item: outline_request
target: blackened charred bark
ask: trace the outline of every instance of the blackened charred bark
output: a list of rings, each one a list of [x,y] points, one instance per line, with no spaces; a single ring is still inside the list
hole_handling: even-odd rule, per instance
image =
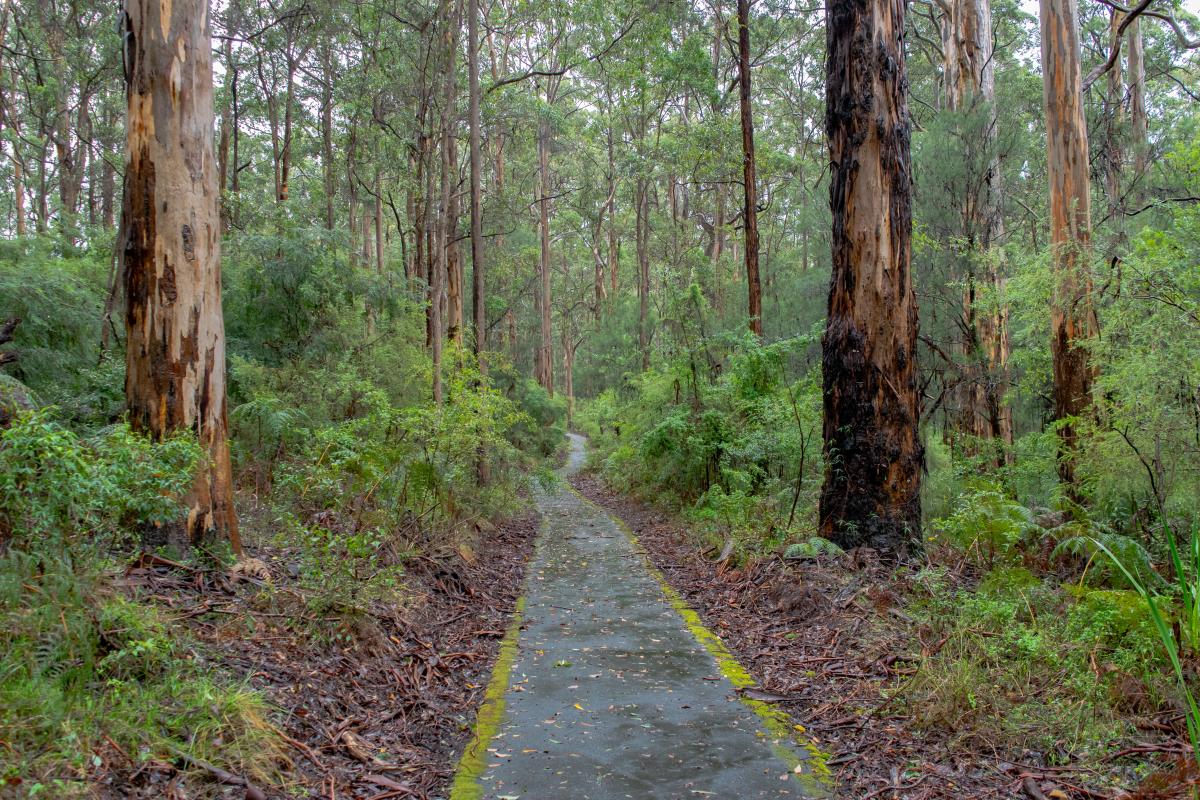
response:
[[[820,533],[845,548],[867,545],[895,557],[919,547],[921,479],[923,451],[918,432],[920,406],[915,355],[918,329],[917,306],[910,275],[911,206],[910,125],[906,102],[907,82],[903,51],[904,7],[902,0],[831,0],[827,7],[827,132],[831,157],[832,273],[823,349],[825,478],[819,506]]]

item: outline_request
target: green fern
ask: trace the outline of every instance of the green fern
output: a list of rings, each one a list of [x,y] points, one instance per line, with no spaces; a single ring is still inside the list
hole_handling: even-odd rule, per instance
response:
[[[1150,555],[1143,545],[1133,538],[1098,527],[1089,528],[1077,523],[1071,523],[1060,528],[1068,530],[1071,534],[1060,539],[1050,555],[1052,559],[1074,557],[1094,564],[1097,554],[1106,551],[1115,555],[1129,572],[1133,573],[1142,584],[1156,586],[1162,584],[1162,579],[1153,568]],[[1100,562],[1098,572],[1104,576],[1110,575],[1104,562]]]
[[[823,556],[838,556],[844,553],[843,549],[832,541],[819,536],[812,536],[805,540],[789,545],[782,556],[787,560],[804,560],[813,559]]]

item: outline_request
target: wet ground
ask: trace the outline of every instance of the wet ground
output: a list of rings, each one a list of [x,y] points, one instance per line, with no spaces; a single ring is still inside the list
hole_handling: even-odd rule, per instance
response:
[[[481,732],[491,737],[479,782],[483,797],[498,800],[608,800],[630,798],[807,798],[803,750],[770,734],[754,710],[741,701],[719,665],[667,598],[632,541],[605,512],[563,485],[536,493],[543,521],[535,556],[527,571],[525,615],[498,730]],[[578,471],[584,459],[584,441],[573,435],[566,473]]]

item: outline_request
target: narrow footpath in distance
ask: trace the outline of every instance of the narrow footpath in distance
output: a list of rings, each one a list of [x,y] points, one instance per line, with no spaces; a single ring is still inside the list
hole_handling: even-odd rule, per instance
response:
[[[613,800],[663,798],[800,798],[829,796],[817,760],[804,745],[801,730],[783,714],[738,693],[752,682],[721,644],[663,583],[619,522],[563,484],[534,490],[543,519],[535,555],[527,571],[523,611],[505,643],[471,743],[463,755],[451,800],[559,800]],[[582,467],[585,451],[584,438],[572,434],[567,475]]]

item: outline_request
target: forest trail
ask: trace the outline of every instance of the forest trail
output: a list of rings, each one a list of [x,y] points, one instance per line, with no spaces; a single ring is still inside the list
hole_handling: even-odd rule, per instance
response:
[[[662,582],[643,558],[634,540],[612,517],[564,484],[534,491],[543,520],[535,555],[527,572],[523,623],[507,639],[473,741],[463,758],[451,798],[614,800],[618,798],[792,798],[822,796],[822,785],[813,775],[811,756],[795,741],[791,721],[760,702],[740,698],[735,686],[747,687],[749,679],[719,642]],[[584,460],[584,438],[573,435],[565,473],[577,472]]]

